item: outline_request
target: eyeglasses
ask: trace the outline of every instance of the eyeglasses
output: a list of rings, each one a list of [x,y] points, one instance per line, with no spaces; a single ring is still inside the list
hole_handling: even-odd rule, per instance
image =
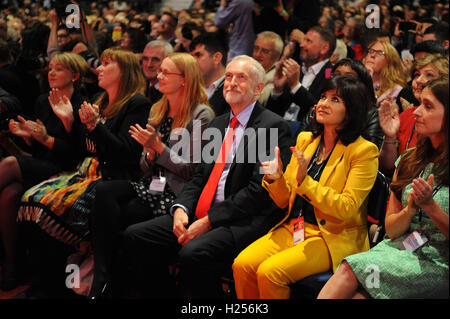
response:
[[[173,24],[167,21],[161,20],[159,20],[159,24],[160,23],[167,25],[174,26]]]
[[[384,51],[379,50],[369,49],[368,52],[369,55],[374,54],[375,54],[380,57],[385,57],[385,55],[386,55]]]
[[[59,34],[58,33],[57,38],[66,38],[70,35],[66,34]]]
[[[158,72],[158,76],[159,75],[161,74],[164,77],[166,77],[170,75],[174,75],[185,76],[181,73],[169,72],[165,71],[162,71]]]

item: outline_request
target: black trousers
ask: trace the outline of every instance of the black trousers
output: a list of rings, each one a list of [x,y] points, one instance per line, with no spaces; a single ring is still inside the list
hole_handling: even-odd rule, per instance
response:
[[[120,257],[116,253],[121,251],[121,242],[119,234],[126,226],[153,218],[152,211],[148,204],[141,200],[137,195],[129,181],[125,180],[114,180],[112,181],[101,181],[96,186],[96,195],[90,223],[91,232],[94,255],[94,266],[95,264],[93,287],[92,285],[91,294],[96,294],[100,288],[101,290],[105,282],[110,282],[112,278],[113,265],[120,264]],[[114,257],[117,257],[116,262]]]
[[[129,261],[133,264],[131,268],[137,276],[134,281],[146,295],[143,297],[152,297],[173,298],[180,297],[174,289],[173,279],[168,272],[168,264],[175,262],[180,266],[180,278],[182,297],[199,298],[220,298],[222,295],[220,281],[223,265],[230,266],[238,253],[231,231],[228,227],[221,227],[215,228],[181,246],[173,232],[173,216],[165,215],[155,219],[130,226],[125,231],[124,236],[126,251],[131,254]]]

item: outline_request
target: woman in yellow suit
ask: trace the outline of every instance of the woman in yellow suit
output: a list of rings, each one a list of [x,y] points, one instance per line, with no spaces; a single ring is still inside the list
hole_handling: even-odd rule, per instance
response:
[[[378,168],[378,151],[377,146],[361,137],[369,103],[367,90],[359,80],[351,76],[341,76],[328,80],[325,84],[319,101],[315,107],[315,118],[311,132],[303,132],[298,135],[292,158],[284,174],[278,148],[275,149],[275,159],[262,164],[265,174],[262,184],[276,204],[281,208],[289,207],[286,217],[267,234],[254,242],[241,252],[235,260],[233,266],[236,292],[238,298],[264,299],[289,298],[290,294],[289,285],[308,276],[336,268],[346,256],[368,250],[369,246],[367,230],[367,197],[375,181]]]

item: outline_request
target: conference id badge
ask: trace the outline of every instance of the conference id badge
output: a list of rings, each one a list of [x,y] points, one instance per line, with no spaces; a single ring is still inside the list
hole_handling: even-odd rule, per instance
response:
[[[152,194],[162,194],[164,191],[166,183],[166,178],[163,176],[153,176],[152,179],[149,189],[149,192]]]
[[[304,241],[304,218],[303,216],[299,216],[299,218],[292,220],[293,226],[293,242],[294,246]]]
[[[408,250],[412,252],[424,245],[428,240],[428,238],[423,234],[418,233],[420,232],[414,231],[413,231],[407,238],[402,241],[399,248],[401,249]]]

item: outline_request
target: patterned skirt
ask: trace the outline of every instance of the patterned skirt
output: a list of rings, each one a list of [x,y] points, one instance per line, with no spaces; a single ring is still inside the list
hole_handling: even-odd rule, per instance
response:
[[[89,228],[88,221],[95,194],[95,184],[101,179],[101,174],[97,158],[89,157],[83,160],[76,172],[68,174],[62,174],[42,182],[27,190],[23,196],[18,215],[18,222],[23,221],[34,222],[43,230],[51,236],[64,243],[70,245],[75,245],[84,239],[89,235]]]

